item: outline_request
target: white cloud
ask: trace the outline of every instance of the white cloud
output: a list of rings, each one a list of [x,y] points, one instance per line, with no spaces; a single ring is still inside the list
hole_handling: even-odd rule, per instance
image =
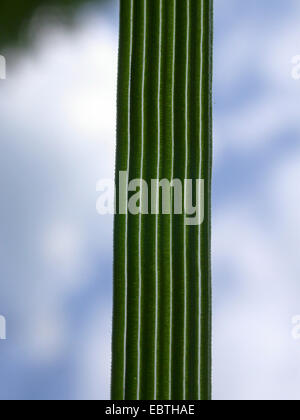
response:
[[[237,19],[227,33],[220,31],[215,43],[214,66],[215,77],[214,82],[215,89],[216,133],[216,147],[218,160],[225,156],[224,152],[230,147],[243,153],[259,150],[263,147],[272,147],[282,131],[288,128],[298,130],[298,123],[299,115],[298,108],[300,88],[300,83],[292,78],[292,57],[298,54],[300,31],[298,23],[300,11],[296,4],[290,9],[294,14],[285,16],[281,21],[271,20],[267,26],[265,21],[261,20],[254,21],[247,17],[243,19]],[[226,28],[227,19],[220,21]]]
[[[0,87],[1,162],[2,196],[5,205],[0,208],[3,249],[1,256],[1,288],[0,307],[5,304],[8,327],[8,345],[11,350],[6,365],[11,366],[17,363],[19,368],[11,378],[13,390],[21,392],[20,398],[28,392],[20,386],[27,381],[34,385],[36,364],[46,374],[53,364],[61,363],[69,352],[74,384],[64,391],[71,396],[80,391],[87,398],[108,396],[109,373],[104,365],[104,355],[96,365],[96,354],[91,358],[84,356],[84,360],[71,352],[72,343],[76,343],[78,331],[73,330],[77,316],[81,331],[88,330],[84,335],[84,353],[102,350],[110,358],[110,338],[106,323],[98,324],[99,316],[111,318],[110,306],[112,251],[112,218],[97,215],[95,185],[100,178],[112,178],[114,174],[116,81],[117,61],[117,34],[115,28],[97,13],[97,19],[89,14],[78,20],[78,25],[69,30],[58,27],[41,28],[32,49],[21,52],[11,51],[8,59],[14,62],[7,79]],[[105,302],[105,314],[96,313],[90,314],[92,303],[96,298],[100,305]],[[76,389],[85,370],[89,374],[84,379],[85,388]],[[54,384],[50,384],[39,393],[52,392]],[[5,385],[4,378],[0,383],[0,395],[4,393]],[[97,339],[108,344],[93,347]],[[97,393],[95,383],[101,385]],[[28,379],[26,371],[31,373]]]
[[[110,399],[110,384],[111,362],[111,308],[106,304],[99,303],[99,308],[94,309],[91,313],[89,321],[90,324],[82,337],[81,345],[77,354],[78,359],[79,373],[76,378],[77,398],[87,400]]]
[[[293,310],[297,315],[297,305],[300,287],[295,281],[300,272],[285,257],[282,251],[284,243],[274,241],[275,232],[268,232],[257,220],[258,214],[251,214],[248,210],[251,206],[246,202],[243,210],[237,202],[225,211],[220,211],[215,221],[213,255],[214,268],[219,270],[214,279],[215,300],[214,331],[214,397],[220,399],[298,399],[297,384],[300,380],[300,371],[298,367],[300,347],[291,337]],[[226,264],[227,274],[222,276],[221,270]]]

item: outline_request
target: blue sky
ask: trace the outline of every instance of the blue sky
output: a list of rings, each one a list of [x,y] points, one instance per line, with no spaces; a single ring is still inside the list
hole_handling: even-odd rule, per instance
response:
[[[296,252],[299,247],[299,190],[297,186],[299,178],[299,130],[298,103],[300,84],[291,77],[291,58],[299,53],[299,3],[292,1],[246,1],[242,2],[216,0],[214,90],[215,112],[214,209],[213,238],[214,296],[214,380],[215,397],[222,399],[299,399],[297,388],[300,382],[299,359],[299,343],[291,338],[291,317],[299,312],[299,260]]]
[[[8,79],[0,82],[0,116],[1,138],[0,169],[1,180],[0,235],[0,313],[7,318],[7,341],[0,341],[0,399],[104,399],[109,397],[112,263],[112,218],[98,216],[96,212],[96,184],[99,178],[113,178],[115,141],[115,104],[118,28],[117,2],[112,0],[106,10],[92,5],[79,10],[74,28],[68,29],[51,19],[31,28],[33,45],[25,51],[7,50]],[[300,382],[300,343],[292,339],[292,317],[300,313],[300,266],[298,252],[300,245],[300,206],[298,181],[300,177],[300,145],[299,104],[300,82],[291,78],[291,58],[300,53],[299,1],[215,0],[214,101],[213,271],[214,277],[214,396],[218,399],[297,399]]]

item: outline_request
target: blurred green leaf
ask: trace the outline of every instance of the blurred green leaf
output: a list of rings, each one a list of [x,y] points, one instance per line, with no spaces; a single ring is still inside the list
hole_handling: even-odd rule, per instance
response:
[[[24,37],[24,32],[35,13],[39,9],[46,8],[50,8],[55,10],[59,10],[60,16],[60,20],[71,23],[72,17],[79,6],[89,2],[86,0],[2,0],[1,4],[0,23],[0,29],[1,33],[0,40],[0,48],[3,48],[13,44],[23,44],[25,40]],[[106,0],[96,0],[100,3],[104,2]]]

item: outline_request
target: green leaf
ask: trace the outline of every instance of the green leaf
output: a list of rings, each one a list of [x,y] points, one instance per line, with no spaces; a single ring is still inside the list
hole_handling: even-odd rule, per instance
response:
[[[128,171],[129,180],[144,179],[150,186],[153,179],[180,179],[183,184],[186,179],[204,179],[204,221],[201,226],[188,226],[184,214],[138,214],[118,214],[115,218],[114,251],[114,289],[112,398],[118,400],[209,400],[211,396],[211,183],[212,157],[212,53],[213,0],[120,0],[120,22],[117,145],[116,162],[117,207],[120,190],[119,179],[120,171]],[[130,196],[129,191],[120,191]]]

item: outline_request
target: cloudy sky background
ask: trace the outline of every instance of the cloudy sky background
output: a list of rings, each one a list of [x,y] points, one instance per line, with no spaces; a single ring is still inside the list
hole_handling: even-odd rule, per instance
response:
[[[53,18],[33,23],[31,30],[32,44],[26,51],[5,51],[8,63],[7,81],[0,81],[0,181],[1,189],[0,224],[0,314],[6,315],[8,341],[0,341],[0,399],[107,399],[109,395],[112,272],[112,218],[98,216],[96,212],[96,184],[99,178],[113,178],[115,139],[115,105],[118,27],[118,1],[111,0],[105,8],[91,4],[78,11],[75,27],[67,29]],[[292,317],[300,313],[300,188],[300,112],[299,108],[300,82],[291,77],[293,56],[300,54],[300,5],[298,0],[215,0],[214,126],[215,131],[213,218],[214,330],[214,398],[219,399],[300,399],[300,342],[292,339]]]

